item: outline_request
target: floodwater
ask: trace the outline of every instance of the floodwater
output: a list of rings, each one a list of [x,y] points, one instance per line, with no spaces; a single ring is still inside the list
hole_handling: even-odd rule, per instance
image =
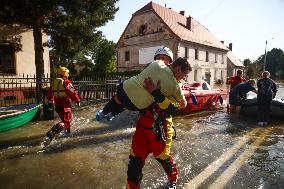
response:
[[[45,148],[42,144],[45,134],[58,120],[31,122],[19,128],[0,134],[0,188],[7,189],[14,189],[18,188],[31,189],[45,188],[70,189],[107,189],[111,188],[116,189],[124,188],[126,183],[126,175],[131,139],[135,129],[135,123],[138,113],[126,111],[110,122],[106,121],[100,123],[95,121],[95,113],[99,105],[80,107],[75,111],[71,137],[58,136],[55,141]],[[275,121],[264,127],[259,127],[254,119],[248,118],[232,118],[223,110],[215,112],[205,112],[188,115],[175,116],[174,121],[177,131],[177,137],[173,144],[172,151],[180,173],[180,178],[178,182],[178,188],[188,188],[244,189],[274,189],[284,188],[284,122]],[[163,188],[166,181],[166,176],[158,162],[150,155],[146,162],[143,172],[142,188],[148,189]],[[284,98],[284,84],[279,84],[280,89],[277,97]]]

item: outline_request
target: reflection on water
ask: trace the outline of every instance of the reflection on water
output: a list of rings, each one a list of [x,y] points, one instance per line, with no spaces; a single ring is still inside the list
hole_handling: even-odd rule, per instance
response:
[[[135,130],[134,125],[138,115],[134,112],[125,112],[112,121],[99,123],[94,120],[96,107],[91,106],[80,109],[75,112],[72,128],[72,133],[70,137],[59,136],[47,147],[41,146],[46,133],[58,120],[50,121],[31,122],[24,126],[4,133],[0,133],[0,188],[124,188],[126,181],[126,174],[131,138]],[[207,112],[178,116],[174,120],[177,131],[177,138],[174,142],[172,150],[180,172],[178,187],[195,188],[228,188],[284,188],[284,123],[273,122],[267,127],[261,128],[256,125],[255,120],[247,118],[238,119],[228,116],[224,110],[216,112]],[[162,188],[167,179],[162,168],[151,155],[146,161],[143,174],[142,188]],[[283,85],[277,94],[280,98],[284,96]]]

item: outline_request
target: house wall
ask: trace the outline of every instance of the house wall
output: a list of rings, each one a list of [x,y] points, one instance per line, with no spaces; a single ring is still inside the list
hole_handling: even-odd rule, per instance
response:
[[[220,50],[209,47],[204,46],[202,45],[194,44],[187,42],[189,43],[180,43],[179,45],[178,52],[178,56],[181,57],[185,57],[186,54],[185,51],[187,47],[187,57],[186,57],[190,63],[192,67],[192,71],[189,75],[188,79],[188,82],[196,81],[197,82],[202,82],[205,77],[209,81],[207,82],[211,84],[215,81],[220,79],[224,82],[225,82],[227,75],[226,71],[227,67],[227,53],[224,51],[220,51]],[[197,49],[198,53],[198,59],[195,59],[195,49]],[[208,63],[206,60],[206,51],[208,51]]]
[[[30,74],[32,75],[36,73],[35,59],[34,42],[33,35],[32,31],[28,31],[21,34],[22,38],[21,43],[23,44],[22,49],[23,50],[17,53],[16,54],[16,70],[17,74]],[[44,72],[45,74],[50,73],[50,72],[49,51],[47,47],[44,47],[43,59],[44,61]],[[45,34],[42,38],[43,42],[47,42],[48,38]]]
[[[235,67],[233,63],[228,59],[227,65],[228,69],[227,71],[228,77],[230,77],[234,75],[235,71]]]
[[[170,48],[174,53],[174,57],[176,56],[177,48],[177,43],[176,41],[169,31],[156,15],[152,12],[148,12],[146,13],[140,14],[133,16],[123,35],[121,36],[122,40],[117,47],[117,59],[118,71],[136,70],[140,70],[142,69],[147,65],[143,64],[139,64],[139,49],[144,48],[160,46],[166,46]],[[145,24],[146,29],[144,34],[139,34],[139,29]],[[125,61],[125,51],[129,51],[130,58],[129,61]]]
[[[15,59],[16,75],[24,75],[22,74],[28,75],[35,75],[36,73],[35,60],[34,41],[33,34],[32,30],[23,29],[21,28],[13,29],[9,29],[5,28],[5,30],[1,30],[0,33],[0,44],[2,40],[11,39],[12,36],[13,38],[13,34],[20,35],[21,37],[22,51],[16,52],[15,55]],[[48,47],[44,47],[43,59],[44,61],[44,72],[45,74],[50,73],[49,51]],[[42,39],[43,43],[47,42],[48,38],[48,36],[43,34]]]
[[[227,72],[227,77],[231,77],[237,75],[237,71],[240,70],[244,71],[244,67],[238,66],[237,66],[234,64],[233,63],[230,59],[228,59],[227,64],[227,69],[228,67]]]

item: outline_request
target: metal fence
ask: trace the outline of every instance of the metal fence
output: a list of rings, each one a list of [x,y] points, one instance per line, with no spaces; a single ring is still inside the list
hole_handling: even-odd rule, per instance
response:
[[[0,106],[9,106],[13,105],[26,104],[35,103],[36,101],[35,91],[36,83],[36,79],[35,75],[23,75],[21,76],[1,76],[0,79]],[[43,81],[42,85],[49,83],[49,78],[44,78]]]
[[[24,76],[19,77],[12,77],[10,76],[0,77],[0,106],[7,106],[25,104],[36,103],[36,95],[35,91],[36,81],[36,77],[28,75]],[[83,78],[79,80],[71,80],[78,91],[79,96],[80,96],[82,101],[93,102],[100,102],[108,100],[113,96],[116,90],[116,86],[123,78],[116,76],[118,77],[112,76],[114,77],[89,77]],[[46,101],[46,97],[47,91],[50,85],[50,78],[47,76],[42,79],[41,85],[43,89],[43,93],[45,96],[42,101]]]
[[[100,78],[99,80],[94,78],[88,77],[90,78],[84,78],[80,80],[76,81],[73,81],[73,84],[78,91],[78,93],[82,101],[87,101],[89,102],[96,101],[100,102],[109,100],[115,93],[117,84],[121,81],[117,78]]]

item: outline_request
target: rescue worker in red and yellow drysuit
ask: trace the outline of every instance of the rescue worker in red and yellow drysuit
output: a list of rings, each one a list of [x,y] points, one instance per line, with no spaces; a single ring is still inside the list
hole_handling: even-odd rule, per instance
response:
[[[59,67],[57,71],[57,78],[52,82],[48,92],[48,96],[49,104],[51,105],[55,104],[55,109],[59,116],[61,120],[62,121],[58,123],[51,128],[46,134],[50,141],[52,141],[55,135],[59,133],[63,130],[64,130],[66,135],[70,133],[70,126],[73,116],[72,112],[71,103],[72,101],[76,101],[77,105],[80,106],[80,98],[78,95],[76,90],[72,84],[70,80],[68,80],[69,74],[69,70],[65,67]]]
[[[166,173],[168,178],[168,182],[166,188],[171,189],[175,189],[178,176],[178,171],[175,163],[171,153],[171,149],[172,141],[175,135],[175,131],[173,127],[172,114],[177,111],[180,107],[179,103],[175,99],[171,97],[167,98],[163,96],[159,89],[153,89],[153,91],[148,89],[151,93],[157,103],[143,112],[141,114],[136,125],[136,130],[133,137],[129,159],[127,175],[127,188],[134,189],[139,189],[143,174],[142,173],[142,168],[144,167],[145,161],[148,155],[152,153],[155,158],[162,166]],[[147,88],[147,84],[145,87]]]

